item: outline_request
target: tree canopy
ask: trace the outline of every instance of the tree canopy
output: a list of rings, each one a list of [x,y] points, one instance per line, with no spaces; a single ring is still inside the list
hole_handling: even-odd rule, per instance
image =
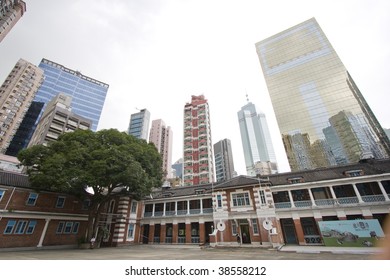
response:
[[[154,145],[114,129],[109,129],[96,132],[88,130],[79,130],[61,135],[58,140],[50,143],[46,146],[37,145],[21,151],[18,155],[21,164],[26,167],[31,186],[38,190],[48,190],[72,194],[82,198],[86,196],[85,188],[89,187],[94,189],[94,195],[90,197],[94,214],[99,214],[99,206],[114,195],[130,195],[137,200],[148,194],[155,187],[160,187],[162,182],[162,162],[161,157]]]

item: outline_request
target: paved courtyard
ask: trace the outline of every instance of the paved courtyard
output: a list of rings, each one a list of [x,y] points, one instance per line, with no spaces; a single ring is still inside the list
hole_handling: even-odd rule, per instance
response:
[[[317,249],[295,250],[286,250],[278,251],[274,249],[248,247],[230,248],[208,248],[202,249],[197,246],[188,246],[184,245],[180,246],[170,245],[135,245],[127,247],[91,249],[51,249],[7,251],[0,251],[0,260],[370,260],[375,259],[375,251],[345,251],[324,252]]]

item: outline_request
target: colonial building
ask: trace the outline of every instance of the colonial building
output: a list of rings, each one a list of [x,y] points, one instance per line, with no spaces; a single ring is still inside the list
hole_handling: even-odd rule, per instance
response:
[[[377,219],[381,224],[390,211],[390,160],[369,160],[361,163],[330,168],[288,173],[275,174],[265,178],[241,176],[217,185],[206,185],[160,190],[144,201],[142,220],[142,243],[204,243],[210,241],[212,245],[230,245],[244,244],[275,246],[283,244],[297,244],[302,245],[323,244],[318,225],[318,221],[366,219]]]
[[[377,220],[381,225],[390,212],[390,159],[384,160],[368,160],[353,164],[312,170],[275,174],[265,177],[257,177],[240,176],[219,184],[209,184],[171,188],[167,186],[157,190],[142,201],[135,201],[128,197],[115,197],[106,203],[99,226],[106,231],[101,246],[122,246],[136,243],[143,244],[189,244],[200,245],[208,243],[212,246],[279,246],[283,244],[324,245],[324,238],[321,234],[319,223],[324,221],[365,220]],[[36,247],[58,245],[76,246],[78,240],[84,236],[87,219],[87,205],[70,196],[55,193],[37,192],[29,188],[27,176],[14,173],[0,172],[0,248],[9,247]]]

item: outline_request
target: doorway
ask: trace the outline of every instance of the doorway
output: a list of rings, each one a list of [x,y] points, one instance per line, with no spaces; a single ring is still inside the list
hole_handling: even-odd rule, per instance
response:
[[[280,221],[283,233],[283,236],[286,244],[298,244],[295,228],[295,226],[293,220],[294,219],[280,219]]]
[[[148,244],[149,238],[149,228],[150,230],[149,224],[146,224],[145,223],[143,232],[142,237],[142,243],[144,244]]]
[[[249,224],[240,224],[240,228],[242,241],[242,244],[251,244],[251,241],[249,228]]]

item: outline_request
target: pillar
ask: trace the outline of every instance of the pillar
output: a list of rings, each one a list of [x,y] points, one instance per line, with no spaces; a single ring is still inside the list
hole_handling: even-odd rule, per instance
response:
[[[45,219],[45,223],[44,228],[43,230],[38,244],[37,247],[41,247],[43,246],[43,242],[47,231],[48,225],[50,221],[50,219]]]
[[[149,234],[148,239],[150,244],[152,244],[154,241],[154,235],[155,225],[153,224],[152,226],[152,223],[149,227]]]
[[[192,243],[191,240],[191,223],[186,223],[185,226],[186,242],[187,244],[191,244]]]
[[[316,206],[315,200],[311,190],[311,188],[309,188],[308,191],[310,198],[312,202],[312,205],[315,206]]]
[[[206,242],[205,238],[206,234],[205,231],[205,224],[203,223],[199,223],[199,231],[200,243],[203,244]]]
[[[290,198],[291,207],[294,208],[295,206],[292,195],[290,190],[288,190],[289,200]]]
[[[297,219],[293,219],[296,232],[299,245],[304,245],[306,244],[304,239],[304,235],[300,219],[299,218]]]
[[[361,196],[355,184],[351,184],[353,185],[353,188],[358,199],[359,204],[360,203],[362,203],[365,201],[363,201]]]
[[[178,224],[176,223],[173,224],[172,237],[172,244],[177,243],[178,241]]]
[[[161,244],[165,243],[166,235],[166,224],[161,224],[160,235],[160,242]]]

